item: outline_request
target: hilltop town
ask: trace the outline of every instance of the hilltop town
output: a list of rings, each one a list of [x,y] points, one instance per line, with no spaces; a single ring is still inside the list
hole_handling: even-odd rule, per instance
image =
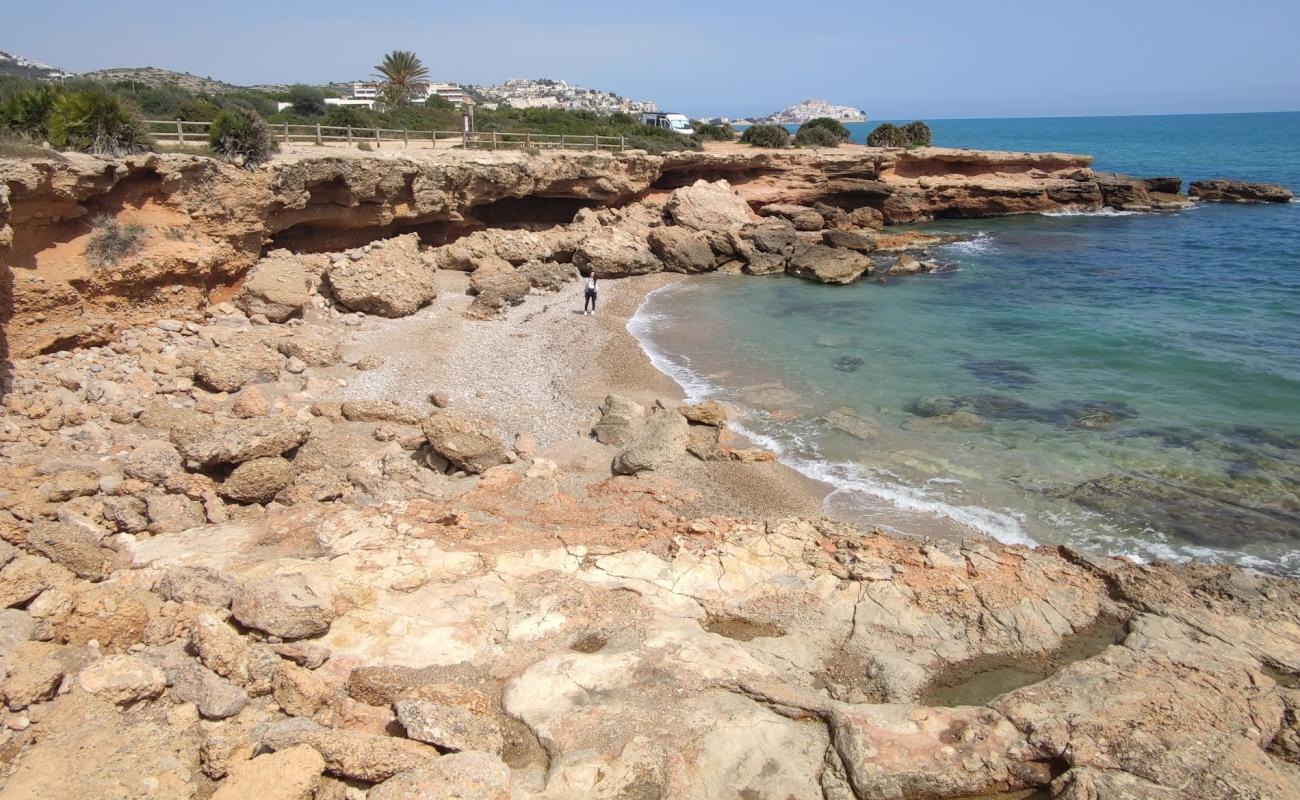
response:
[[[755,122],[761,124],[801,124],[815,118],[828,117],[844,122],[865,122],[867,117],[864,111],[848,106],[832,104],[825,100],[808,99],[767,116],[756,119]]]
[[[563,80],[543,79],[511,79],[500,85],[476,85],[468,87],[491,107],[502,104],[518,109],[543,108],[591,111],[597,113],[637,113],[658,111],[658,103],[648,100],[635,101],[611,92],[586,88],[570,84]]]

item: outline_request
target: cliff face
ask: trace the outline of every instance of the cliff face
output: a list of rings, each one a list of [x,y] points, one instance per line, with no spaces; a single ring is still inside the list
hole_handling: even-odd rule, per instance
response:
[[[152,154],[113,161],[77,156],[40,161],[0,161],[0,265],[0,316],[7,330],[7,352],[22,355],[107,341],[119,324],[191,312],[241,277],[267,247],[282,246],[309,251],[344,248],[412,230],[434,244],[497,221],[569,220],[580,207],[625,201],[646,190],[659,173],[659,159],[645,156],[570,155],[532,158],[521,154],[486,154],[454,158],[324,157],[282,161],[253,173],[194,156]],[[101,216],[144,228],[138,249],[111,263],[95,264],[85,254]]]
[[[1133,209],[1151,201],[1141,180],[1093,175],[1088,156],[924,149],[903,152],[854,146],[825,151],[737,149],[667,155],[554,153],[550,154],[442,152],[419,155],[357,154],[285,158],[249,172],[205,158],[175,154],[152,154],[113,161],[77,155],[0,162],[0,316],[6,330],[0,353],[26,355],[108,341],[120,326],[168,316],[186,318],[214,299],[222,299],[264,252],[281,247],[300,252],[336,251],[414,231],[426,245],[442,245],[483,227],[542,228],[568,222],[584,207],[616,205],[702,179],[728,179],[754,209],[773,203],[825,203],[849,211],[868,206],[881,212],[887,224],[941,217],[973,217],[1044,211],[1067,206],[1094,210],[1107,203]],[[125,253],[95,261],[87,253],[102,218],[128,227]]]

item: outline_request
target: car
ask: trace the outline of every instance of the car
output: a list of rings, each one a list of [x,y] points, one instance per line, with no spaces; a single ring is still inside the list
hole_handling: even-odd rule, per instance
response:
[[[653,112],[642,114],[640,118],[641,123],[647,126],[666,129],[687,136],[695,134],[690,121],[685,115],[674,113]]]

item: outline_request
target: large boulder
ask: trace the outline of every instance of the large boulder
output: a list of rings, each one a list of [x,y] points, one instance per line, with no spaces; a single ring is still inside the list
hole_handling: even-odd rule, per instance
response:
[[[249,271],[239,292],[234,299],[235,304],[251,316],[261,314],[273,322],[283,322],[292,317],[301,315],[315,288],[316,274],[309,270],[303,259],[287,250],[275,250],[262,259]]]
[[[764,205],[759,210],[760,215],[766,217],[779,217],[788,220],[798,231],[819,231],[825,226],[825,218],[818,211],[811,207],[794,204],[782,203]]]
[[[1249,183],[1237,180],[1216,179],[1192,182],[1189,186],[1188,195],[1203,201],[1220,202],[1290,202],[1294,196],[1292,190],[1277,184],[1267,183]]]
[[[645,408],[626,397],[611,394],[607,396],[601,407],[601,418],[592,430],[592,434],[600,443],[621,447],[629,443],[638,435],[645,420]]]
[[[573,262],[584,274],[596,273],[600,278],[617,278],[663,271],[664,264],[654,254],[644,239],[621,227],[602,227],[596,229],[583,239],[575,250]]]
[[[297,574],[264,576],[247,580],[235,598],[231,610],[235,618],[243,625],[288,640],[316,637],[327,632],[335,617],[333,593],[327,581],[319,575]]]
[[[239,464],[256,458],[278,456],[301,445],[308,437],[310,429],[305,423],[279,418],[263,418],[241,419],[215,417],[205,425],[180,425],[171,429],[171,439],[184,458],[205,468],[223,464]]]
[[[249,460],[238,465],[220,486],[218,492],[224,498],[240,503],[266,503],[270,501],[291,482],[294,476],[294,468],[291,462],[279,456],[269,456]]]
[[[523,303],[531,288],[530,279],[504,259],[493,257],[484,262],[470,276],[469,294],[476,296],[471,309],[482,316],[490,316],[510,306],[515,306]]]
[[[867,257],[853,250],[833,248],[822,245],[812,245],[792,258],[786,272],[799,277],[830,284],[850,284],[864,274],[871,274],[874,268],[874,262]]]
[[[732,244],[739,259],[745,263],[744,272],[757,275],[784,272],[798,244],[798,233],[790,222],[783,218],[770,218],[761,222],[747,225],[730,235]]]
[[[408,316],[435,299],[435,266],[430,258],[420,252],[418,235],[412,233],[374,244],[356,260],[349,258],[337,258],[328,269],[327,274],[334,297],[349,309],[391,318]]]
[[[188,661],[169,672],[172,699],[195,704],[201,716],[207,719],[219,720],[231,717],[239,713],[248,704],[248,695],[244,690],[198,663]]]
[[[617,454],[613,463],[613,473],[627,475],[659,469],[679,460],[685,455],[689,436],[689,423],[684,416],[676,412],[660,411],[650,417],[642,434]]]
[[[27,535],[28,548],[45,556],[55,563],[65,567],[81,578],[97,581],[107,576],[122,559],[116,551],[101,544],[101,534],[85,526],[61,522],[39,521],[32,525]]]
[[[215,391],[234,392],[248,384],[277,381],[285,361],[284,356],[268,343],[255,336],[240,336],[223,343],[214,350],[201,352],[194,362],[195,378],[199,383]]]
[[[652,252],[663,261],[666,270],[683,273],[697,273],[710,271],[716,268],[716,263],[713,250],[701,233],[679,226],[666,226],[650,230],[648,241]]]
[[[736,230],[753,220],[753,215],[748,205],[725,180],[710,183],[701,179],[691,186],[677,189],[671,193],[665,205],[665,210],[676,224],[699,231],[724,230]]]
[[[878,245],[878,240],[874,234],[858,230],[829,229],[822,232],[822,242],[828,246],[853,250],[864,253],[870,252],[876,249]]]
[[[306,744],[322,756],[326,772],[339,777],[371,783],[383,782],[396,775],[423,767],[441,757],[435,748],[412,740],[347,730],[325,728],[306,718],[295,718],[271,723],[260,731],[259,742],[262,747],[277,752]]]
[[[123,471],[127,477],[155,484],[162,484],[170,477],[181,472],[183,463],[182,457],[174,446],[166,441],[155,440],[143,443],[124,458]]]
[[[117,705],[127,705],[146,699],[157,697],[165,687],[165,676],[162,671],[143,659],[125,654],[118,654],[104,657],[94,662],[81,671],[77,677],[78,685],[85,691]]]
[[[541,289],[547,291],[558,291],[579,278],[578,270],[571,264],[547,261],[532,260],[527,262],[518,268],[519,273],[525,277],[533,288]]]
[[[484,420],[443,412],[430,415],[423,423],[423,431],[431,449],[459,469],[472,474],[478,474],[494,466],[507,463],[510,457],[505,445],[489,423]]]
[[[1104,205],[1120,210],[1133,211],[1150,211],[1152,206],[1147,183],[1142,179],[1115,173],[1099,173],[1094,173],[1094,180],[1101,192]]]

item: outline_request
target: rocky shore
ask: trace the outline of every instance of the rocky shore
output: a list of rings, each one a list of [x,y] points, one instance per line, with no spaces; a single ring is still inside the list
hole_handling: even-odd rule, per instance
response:
[[[981,540],[931,541],[857,529],[820,517],[818,489],[729,431],[723,405],[683,406],[677,388],[650,365],[624,327],[645,293],[685,274],[778,272],[825,283],[929,279],[931,236],[890,232],[897,221],[1076,208],[1173,208],[1186,203],[1178,179],[1098,175],[1081,156],[847,148],[829,152],[593,155],[291,158],[250,174],[190,156],[1,163],[6,361],[0,448],[0,798],[311,798],[828,797],[1286,798],[1300,795],[1300,582],[1217,567],[1150,565]],[[84,256],[97,214],[146,228],[141,248],[106,266]],[[1205,200],[1275,200],[1270,188],[1194,184]],[[599,315],[580,316],[580,271],[604,277]]]

